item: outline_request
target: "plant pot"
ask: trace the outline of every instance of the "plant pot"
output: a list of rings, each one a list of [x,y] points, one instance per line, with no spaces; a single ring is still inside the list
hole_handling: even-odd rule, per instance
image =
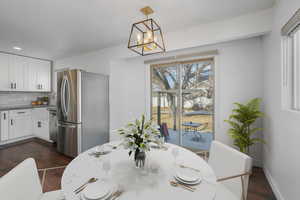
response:
[[[135,151],[134,157],[135,163],[137,168],[143,168],[145,164],[146,155],[145,152],[141,151],[138,149]]]

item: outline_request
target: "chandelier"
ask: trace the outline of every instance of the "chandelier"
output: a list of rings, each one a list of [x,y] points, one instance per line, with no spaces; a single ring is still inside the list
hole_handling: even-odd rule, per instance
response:
[[[148,7],[145,7],[140,10],[146,17],[146,19],[142,21],[137,22],[132,25],[131,31],[128,43],[128,48],[142,56],[165,52],[165,46],[162,31],[160,27],[152,18],[148,18],[148,16],[154,12],[151,7],[147,6]]]

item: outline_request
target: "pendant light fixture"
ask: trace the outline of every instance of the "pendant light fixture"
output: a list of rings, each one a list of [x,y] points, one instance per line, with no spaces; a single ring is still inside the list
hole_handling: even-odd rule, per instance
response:
[[[146,19],[142,21],[137,22],[132,25],[131,31],[128,43],[128,48],[137,53],[143,56],[148,55],[165,52],[165,46],[162,31],[160,27],[153,19],[148,17],[150,14],[154,13],[154,12],[151,7],[147,6],[148,7],[145,7],[140,10],[146,17]]]

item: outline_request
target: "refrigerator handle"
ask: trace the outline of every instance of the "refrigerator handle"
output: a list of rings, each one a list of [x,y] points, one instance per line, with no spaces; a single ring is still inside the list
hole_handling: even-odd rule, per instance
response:
[[[65,107],[65,95],[64,97],[65,93],[65,84],[66,80],[65,77],[63,77],[61,87],[61,104],[63,115],[66,116]]]
[[[70,105],[70,86],[68,78],[66,78],[66,83],[67,95],[67,99],[65,96],[65,101],[66,105],[65,103],[65,107],[66,117],[68,115],[69,111],[70,107],[69,109]]]
[[[68,125],[62,124],[58,124],[59,127],[70,128],[76,128],[76,126],[74,125]]]

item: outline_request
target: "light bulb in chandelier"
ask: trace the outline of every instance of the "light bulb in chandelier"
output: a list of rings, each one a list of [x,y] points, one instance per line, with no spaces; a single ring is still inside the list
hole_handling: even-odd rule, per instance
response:
[[[143,43],[141,34],[137,34],[137,44],[139,45]]]

